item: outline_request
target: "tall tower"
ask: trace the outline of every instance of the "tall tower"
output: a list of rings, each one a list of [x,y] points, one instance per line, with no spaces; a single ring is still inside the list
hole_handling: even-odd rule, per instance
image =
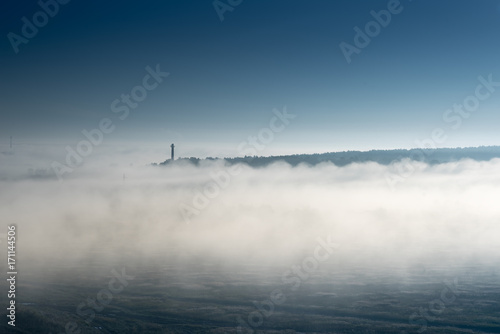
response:
[[[174,149],[175,145],[172,143],[170,147],[171,147],[171,160],[174,160]]]

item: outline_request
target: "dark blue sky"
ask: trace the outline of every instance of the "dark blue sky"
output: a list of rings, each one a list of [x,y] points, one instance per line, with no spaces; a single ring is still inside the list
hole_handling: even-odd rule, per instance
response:
[[[437,146],[470,146],[499,144],[500,86],[494,91],[466,118],[457,113],[448,114],[448,122],[442,119],[445,111],[474,94],[481,76],[500,82],[500,0],[401,0],[398,14],[392,14],[391,22],[372,38],[369,44],[347,62],[339,46],[343,42],[354,45],[355,26],[362,28],[374,19],[369,12],[387,10],[389,1],[319,1],[243,1],[220,19],[211,1],[72,1],[59,7],[59,11],[25,44],[19,44],[17,54],[7,36],[10,32],[22,36],[23,16],[33,23],[33,16],[42,9],[36,1],[8,1],[2,3],[1,17],[2,27],[1,60],[0,141],[7,144],[10,134],[20,141],[73,145],[83,138],[81,131],[96,128],[102,118],[110,118],[117,128],[105,137],[105,143],[168,145],[173,141],[188,155],[238,155],[237,144],[268,126],[275,108],[297,115],[284,131],[280,132],[261,154],[316,152],[356,149],[416,147],[416,139],[429,139],[434,129],[441,128],[448,138]],[[110,107],[113,101],[142,83],[148,66],[155,68],[157,64],[169,75],[122,121]]]

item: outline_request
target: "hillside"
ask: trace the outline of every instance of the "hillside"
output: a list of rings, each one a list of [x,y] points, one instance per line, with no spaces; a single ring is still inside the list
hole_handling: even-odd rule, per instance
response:
[[[302,154],[275,156],[250,156],[231,158],[213,158],[209,157],[204,159],[193,157],[176,159],[175,162],[189,162],[197,165],[204,160],[223,160],[230,164],[244,163],[254,167],[262,167],[279,161],[283,161],[293,166],[303,163],[311,165],[316,165],[323,162],[330,162],[338,166],[344,166],[352,163],[375,162],[383,165],[387,165],[403,159],[408,159],[420,161],[432,164],[437,164],[468,159],[479,161],[487,161],[496,158],[500,158],[500,146],[483,146],[479,147],[459,148],[423,149],[414,149],[408,150],[404,149],[388,150],[352,151],[309,154]],[[173,162],[169,159],[158,165],[167,165]]]

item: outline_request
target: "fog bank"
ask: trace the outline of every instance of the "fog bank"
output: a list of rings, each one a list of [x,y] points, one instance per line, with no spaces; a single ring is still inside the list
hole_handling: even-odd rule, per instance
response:
[[[221,162],[204,162],[199,167],[183,164],[160,167],[125,164],[87,164],[62,182],[52,178],[17,177],[0,181],[1,214],[5,232],[9,224],[18,225],[19,256],[26,261],[82,260],[97,254],[105,261],[134,256],[143,259],[158,257],[187,261],[205,259],[222,262],[276,264],[290,263],[311,255],[318,243],[318,238],[329,239],[340,246],[325,265],[359,264],[409,266],[416,263],[459,264],[498,261],[498,244],[500,207],[494,203],[500,184],[500,159],[487,162],[463,161],[432,166],[413,162],[414,171],[391,188],[386,179],[387,174],[401,169],[403,162],[385,167],[376,163],[356,164],[340,167],[325,163],[313,167],[301,165],[295,168],[281,162],[264,168],[230,167]]]

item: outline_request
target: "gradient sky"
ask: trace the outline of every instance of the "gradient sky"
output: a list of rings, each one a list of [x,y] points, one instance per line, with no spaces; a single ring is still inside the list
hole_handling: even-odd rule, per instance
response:
[[[244,0],[220,20],[212,1],[72,1],[59,7],[59,12],[15,53],[7,36],[9,32],[20,35],[24,16],[32,23],[34,14],[41,10],[36,1],[10,1],[3,1],[0,20],[2,29],[1,58],[0,143],[6,146],[11,135],[20,143],[39,143],[45,145],[74,145],[84,138],[81,131],[97,128],[100,120],[108,116],[116,126],[115,132],[105,135],[104,145],[149,145],[168,148],[175,141],[180,156],[236,156],[238,144],[268,125],[274,108],[287,110],[298,117],[259,154],[276,154],[417,147],[415,140],[430,138],[433,129],[442,128],[448,138],[440,147],[499,145],[500,103],[500,86],[456,130],[443,120],[444,111],[474,93],[480,76],[500,81],[500,0],[401,0],[402,12],[392,16],[391,22],[348,64],[339,46],[342,41],[353,45],[356,25],[362,29],[373,19],[370,12],[387,9],[388,1],[323,0],[283,1]],[[147,73],[145,67],[157,65],[170,74],[123,122],[110,108],[111,102],[141,83]]]

